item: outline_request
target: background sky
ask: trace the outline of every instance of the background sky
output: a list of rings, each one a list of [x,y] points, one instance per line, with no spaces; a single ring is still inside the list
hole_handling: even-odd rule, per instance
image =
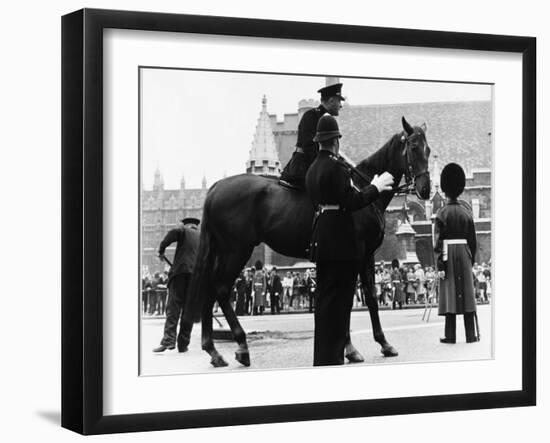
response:
[[[264,94],[267,98],[267,109],[270,114],[276,114],[279,121],[283,120],[285,114],[297,113],[298,101],[305,99],[318,99],[320,95],[316,91],[325,85],[325,77],[307,76],[177,70],[144,68],[141,72],[142,127],[142,178],[145,189],[151,189],[156,168],[162,172],[166,189],[179,189],[181,177],[185,177],[186,188],[197,188],[201,186],[202,178],[206,177],[208,186],[225,175],[238,174],[244,172],[257,122],[262,106],[261,102]],[[491,100],[491,87],[487,85],[372,79],[340,78],[344,84],[342,92],[350,105],[361,105],[447,101]],[[396,130],[400,129],[400,122],[396,122]]]

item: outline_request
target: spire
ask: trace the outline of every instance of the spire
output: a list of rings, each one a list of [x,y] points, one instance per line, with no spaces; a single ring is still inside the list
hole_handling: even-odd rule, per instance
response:
[[[183,174],[180,181],[180,189],[184,190],[185,188],[186,183],[185,182],[185,178]]]
[[[278,156],[273,130],[267,110],[267,99],[265,94],[262,99],[262,109],[258,119],[250,153],[250,157],[246,164],[246,171],[249,173],[264,175],[277,176],[280,174],[280,162]]]
[[[157,167],[155,171],[154,180],[153,190],[157,191],[159,190],[163,190],[164,188],[164,181],[162,175],[158,166]]]
[[[205,175],[203,175],[202,184],[202,189],[206,189],[207,187],[207,181]]]

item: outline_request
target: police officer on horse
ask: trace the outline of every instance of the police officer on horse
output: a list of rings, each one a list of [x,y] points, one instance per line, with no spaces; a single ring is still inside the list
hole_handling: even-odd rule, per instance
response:
[[[335,118],[328,113],[320,117],[314,142],[320,143],[319,153],[307,173],[305,181],[306,189],[313,204],[317,208],[310,248],[310,259],[317,264],[317,281],[318,301],[315,309],[314,356],[314,365],[339,365],[344,363],[344,352],[361,254],[361,249],[357,238],[352,213],[376,201],[381,192],[392,190],[393,176],[387,172],[375,177],[368,186],[358,191],[351,183],[351,172],[348,165],[339,158],[339,139],[341,135]]]
[[[317,107],[309,110],[305,112],[298,125],[298,132],[296,148],[290,160],[281,173],[281,180],[299,188],[303,188],[306,174],[308,169],[315,159],[319,150],[319,145],[315,138],[318,123],[321,117],[327,113],[337,117],[342,106],[341,102],[345,100],[341,93],[342,83],[336,83],[320,89],[317,92],[321,94],[321,104]]]

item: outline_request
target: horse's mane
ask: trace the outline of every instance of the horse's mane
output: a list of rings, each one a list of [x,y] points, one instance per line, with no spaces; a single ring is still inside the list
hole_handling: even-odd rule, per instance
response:
[[[358,163],[357,168],[361,171],[371,175],[380,170],[382,164],[387,164],[388,159],[387,156],[390,151],[390,147],[393,147],[396,143],[400,143],[402,133],[396,133],[380,148],[372,154]]]

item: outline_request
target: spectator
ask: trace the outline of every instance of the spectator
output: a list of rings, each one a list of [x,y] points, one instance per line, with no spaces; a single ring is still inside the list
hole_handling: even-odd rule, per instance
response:
[[[436,288],[436,273],[435,273],[433,268],[432,267],[428,267],[425,275],[426,279],[426,283],[427,295],[426,293],[427,301],[433,302],[435,298]]]
[[[290,299],[289,306],[290,308],[294,309],[294,299],[298,297],[298,305],[299,307],[300,286],[300,278],[298,273],[294,271],[293,275],[293,279],[292,294]]]
[[[239,275],[235,282],[236,302],[236,306],[235,310],[237,316],[245,315],[247,282],[244,271],[242,271]]]
[[[293,280],[292,275],[290,271],[288,271],[283,279],[282,285],[284,294],[282,298],[283,307],[283,311],[288,309],[292,293],[293,287]]]
[[[152,289],[152,282],[150,274],[146,274],[142,279],[142,310],[143,314],[148,313],[148,308],[149,308]]]
[[[381,306],[382,303],[382,292],[381,288],[382,282],[382,275],[381,270],[378,266],[375,271],[374,279],[375,285],[375,296]]]
[[[252,315],[253,311],[253,284],[254,268],[251,268],[246,271],[246,290],[245,297],[245,315]]]
[[[415,287],[416,281],[415,275],[412,267],[409,267],[408,270],[406,277],[407,284],[406,293],[406,304],[415,303],[416,303],[416,291]]]
[[[399,309],[402,309],[405,298],[405,294],[403,288],[402,274],[399,268],[399,262],[396,258],[392,262],[391,280],[393,288],[393,292],[392,309],[396,309],[396,305],[399,305]]]
[[[312,275],[311,271],[308,269],[305,274],[305,290],[307,294],[308,299],[309,311],[311,314],[314,310],[316,290],[316,282]]]
[[[382,268],[381,288],[382,290],[381,297],[381,301],[384,306],[387,306],[392,300],[392,292],[391,275],[387,268]]]
[[[280,314],[281,307],[280,306],[280,299],[282,295],[283,291],[281,280],[277,272],[277,268],[274,266],[270,273],[268,284],[268,291],[270,295],[270,300],[271,314]]]
[[[255,264],[255,272],[253,278],[253,315],[262,315],[265,309],[267,284],[266,283],[266,276],[264,271],[262,262],[258,260]]]
[[[416,291],[416,298],[418,303],[422,303],[426,301],[426,280],[424,271],[420,264],[416,264],[415,267]]]

